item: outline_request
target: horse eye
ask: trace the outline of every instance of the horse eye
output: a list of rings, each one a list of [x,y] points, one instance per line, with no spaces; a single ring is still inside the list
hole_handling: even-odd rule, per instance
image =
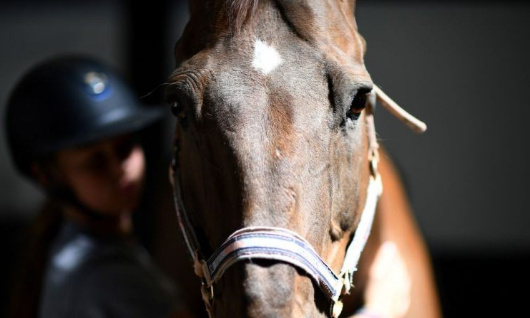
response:
[[[367,94],[370,90],[359,90],[353,100],[347,113],[347,117],[353,120],[354,120],[358,119],[363,109],[365,108],[367,100]]]
[[[182,119],[185,118],[185,114],[183,104],[177,101],[174,101],[171,106],[171,111],[175,117]]]

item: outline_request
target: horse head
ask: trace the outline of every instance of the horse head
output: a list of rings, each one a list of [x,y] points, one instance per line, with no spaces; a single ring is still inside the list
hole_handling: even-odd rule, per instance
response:
[[[179,209],[185,209],[184,226],[192,229],[193,235],[190,251],[208,259],[233,232],[247,227],[270,227],[286,229],[303,237],[333,271],[339,272],[348,245],[359,221],[366,199],[370,176],[369,151],[370,144],[365,107],[367,96],[374,86],[363,62],[365,43],[358,31],[354,17],[355,1],[323,0],[298,1],[278,0],[238,0],[228,1],[205,0],[190,2],[190,20],[175,50],[178,67],[171,76],[167,97],[178,120],[175,136],[174,181],[178,188]],[[287,317],[316,317],[329,315],[329,301],[314,280],[303,270],[288,263],[250,257],[229,268],[204,296],[211,306],[211,314],[216,316]],[[201,264],[195,261],[196,272],[201,275]]]

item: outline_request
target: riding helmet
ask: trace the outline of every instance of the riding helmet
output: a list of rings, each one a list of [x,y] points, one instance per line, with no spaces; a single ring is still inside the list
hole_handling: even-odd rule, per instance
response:
[[[13,161],[20,172],[31,177],[30,168],[31,163],[50,155],[61,149],[79,146],[118,135],[138,131],[162,117],[164,109],[160,107],[148,107],[140,103],[136,96],[119,75],[101,62],[87,57],[70,56],[57,58],[42,62],[29,71],[16,85],[9,98],[5,117],[8,143]]]

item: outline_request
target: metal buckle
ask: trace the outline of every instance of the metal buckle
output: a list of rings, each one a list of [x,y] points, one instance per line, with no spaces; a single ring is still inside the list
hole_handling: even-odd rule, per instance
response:
[[[214,289],[213,284],[209,286],[207,284],[203,279],[201,289],[203,299],[207,300],[206,299],[210,302],[211,301],[214,299]]]
[[[369,155],[369,161],[370,171],[371,175],[375,178],[377,178],[378,174],[378,170],[379,154],[377,149],[371,149]]]
[[[213,284],[208,287],[204,280],[202,280],[201,291],[202,298],[204,303],[209,317],[213,317],[213,311],[214,291]]]

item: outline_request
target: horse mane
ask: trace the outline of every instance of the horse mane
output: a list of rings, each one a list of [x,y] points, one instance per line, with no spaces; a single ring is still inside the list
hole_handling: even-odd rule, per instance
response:
[[[255,11],[257,7],[259,0],[229,0],[225,2],[224,9],[225,18],[229,28],[237,32],[241,29],[243,25],[252,15]]]

